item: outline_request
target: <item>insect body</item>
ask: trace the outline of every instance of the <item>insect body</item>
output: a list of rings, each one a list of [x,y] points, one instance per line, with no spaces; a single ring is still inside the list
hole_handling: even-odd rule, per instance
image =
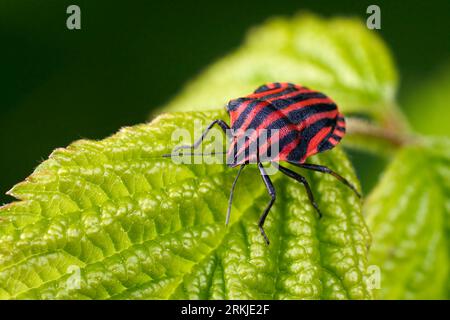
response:
[[[321,218],[321,213],[315,201],[310,187],[306,179],[301,175],[279,164],[281,160],[299,167],[332,175],[350,188],[360,197],[357,189],[344,178],[325,166],[304,163],[309,156],[331,149],[340,142],[345,133],[345,120],[334,102],[328,97],[321,93],[302,86],[289,83],[269,83],[259,87],[251,95],[231,100],[226,107],[230,117],[230,126],[222,120],[214,120],[206,129],[200,138],[192,146],[182,146],[175,148],[174,152],[181,149],[194,149],[199,146],[209,131],[214,125],[218,125],[231,139],[227,154],[227,164],[232,167],[240,167],[232,186],[229,201],[226,224],[229,220],[232,200],[235,186],[242,169],[250,163],[256,163],[271,199],[260,217],[258,225],[265,240],[269,245],[268,238],[263,228],[265,220],[276,198],[276,191],[262,163],[266,161],[276,164],[281,172],[303,184],[311,203]],[[274,145],[278,147],[278,152],[272,154]],[[266,134],[275,131],[276,135]],[[264,132],[266,139],[261,139]],[[268,152],[273,155],[267,158]]]

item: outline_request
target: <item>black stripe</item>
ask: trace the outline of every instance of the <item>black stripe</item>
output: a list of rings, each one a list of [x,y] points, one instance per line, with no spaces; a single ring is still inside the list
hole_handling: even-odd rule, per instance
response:
[[[325,139],[319,144],[319,145],[317,149],[319,153],[333,148],[335,145],[332,144],[329,140]]]
[[[305,120],[310,116],[321,112],[325,112],[334,110],[334,107],[329,105],[317,106],[319,105],[313,105],[297,110],[295,110],[289,113],[288,116],[284,116],[268,124],[264,129],[270,130],[273,129],[281,129],[287,125],[292,124],[296,125]],[[291,116],[295,118],[301,120],[297,122],[292,121]],[[256,127],[248,127],[251,129],[256,129]],[[333,118],[325,118],[328,119],[335,119]],[[317,111],[320,110],[320,112]]]
[[[236,163],[245,159],[245,155],[249,153],[248,152],[249,146],[248,146],[241,151],[239,153],[238,147],[244,146],[246,142],[250,137],[244,135],[236,138],[236,141],[234,149],[233,158],[233,162]],[[241,156],[242,154],[243,152],[243,156]],[[239,160],[238,158],[239,156]]]
[[[339,141],[343,138],[334,134],[333,134],[328,138],[333,138],[337,141]]]
[[[274,152],[278,151],[278,155],[282,155],[281,154],[283,147],[287,145],[299,137],[299,135],[298,131],[293,131],[295,130],[291,131],[278,142],[279,150],[274,150]],[[271,157],[272,159],[274,155],[272,155],[272,148],[273,144],[271,144],[266,153],[268,155],[262,155],[262,160],[265,160],[264,156],[268,156],[266,160],[270,160]]]
[[[279,129],[283,128],[286,124],[298,124],[305,120],[309,117],[320,112],[333,111],[335,106],[327,105],[315,104],[313,105],[289,112],[287,116],[283,116],[280,118],[268,124],[264,129]],[[264,121],[265,118],[259,123],[253,121],[249,124],[249,128],[255,129],[258,127],[252,127],[253,123],[259,125]]]
[[[255,93],[259,93],[267,91],[270,91],[281,87],[282,86],[278,83],[271,83],[275,85],[274,86],[273,88],[269,88],[268,86],[270,83],[259,86],[254,92]]]
[[[272,123],[272,124],[267,127],[261,129],[266,129],[267,131],[267,138],[271,137],[272,135],[272,130],[275,129],[279,129],[287,125],[288,123],[285,118],[284,118],[277,120],[277,124]],[[256,150],[258,143],[260,143],[261,136],[262,132],[258,135],[257,139],[247,146],[247,148],[243,151],[248,154],[250,149],[251,150]],[[296,132],[295,135],[299,134],[296,130],[292,132]],[[241,150],[240,155],[242,152]]]
[[[267,85],[261,85],[263,86],[259,86],[254,92],[254,93],[258,93],[270,90],[272,90],[268,88]]]
[[[267,100],[279,97],[282,99],[287,100],[281,97],[284,95],[289,94],[293,92],[299,91],[301,90],[291,83],[288,83],[288,86],[284,88],[281,92],[274,93],[270,94],[270,93],[257,98],[263,100]],[[293,99],[295,103],[296,101],[294,100],[302,100],[313,97],[322,98],[327,98],[327,96],[319,92],[313,91],[309,91],[311,92],[307,92],[299,93],[299,95],[289,98],[289,100]],[[264,90],[258,90],[253,93],[260,93],[266,91],[272,91],[281,88],[281,84],[277,83],[279,85],[275,88]],[[310,90],[306,87],[300,87],[303,89]]]
[[[270,83],[262,85],[255,90],[254,93],[260,93],[265,91],[269,91],[281,88],[282,87],[281,83],[277,82],[273,83]],[[294,84],[290,83],[287,84],[288,89],[290,86],[291,88],[294,87]],[[269,84],[273,84],[274,86],[273,88],[269,88],[268,86]]]
[[[248,116],[250,112],[254,109],[257,104],[261,102],[260,100],[254,100],[250,102],[245,108],[238,116],[234,122],[233,122],[231,127],[236,130],[240,128],[245,120]]]
[[[283,109],[288,107],[295,103],[317,98],[327,98],[327,96],[319,92],[313,92],[304,92],[289,98],[284,98],[280,96],[279,99],[277,99],[270,102],[278,109]]]
[[[313,115],[321,112],[332,111],[336,109],[336,105],[332,104],[314,104],[309,106],[303,107],[293,111],[289,112],[287,116],[283,116],[283,117],[273,122],[264,128],[279,129],[288,122],[294,124],[298,124]],[[268,106],[261,109],[252,120],[249,124],[248,128],[256,129],[261,125],[268,116],[277,111],[272,105],[268,105]]]
[[[260,141],[262,132],[256,140],[255,140],[250,144],[242,151],[238,154],[234,154],[236,159],[238,156],[242,159],[243,159],[248,155],[249,157],[250,153],[250,150],[254,151],[259,150],[259,146],[263,144],[266,141]],[[297,131],[292,130],[285,136],[280,140],[279,141],[278,146],[279,144],[279,150],[277,150],[281,153],[283,146],[284,146],[290,143],[295,139],[299,137],[299,132]],[[272,147],[270,147],[274,144],[271,144],[268,148],[266,153],[267,155],[271,155]],[[267,135],[267,139],[268,139],[272,136],[272,132],[268,129]],[[241,145],[243,145],[244,140]],[[243,157],[242,155],[243,152]]]
[[[318,152],[322,152],[333,148],[340,141],[341,141],[342,138],[334,134],[336,127],[331,131],[331,133],[324,138],[319,144],[317,150],[318,148]],[[337,142],[336,144],[332,143],[329,139],[334,138]]]
[[[266,128],[262,128],[268,130],[268,136],[271,136],[271,130],[281,129],[282,128],[289,124],[289,120],[285,117],[283,117],[269,124]],[[292,135],[297,136],[300,134],[297,130],[291,130],[291,132],[285,136],[287,137]],[[248,150],[251,146],[251,148],[255,148],[255,144],[258,142],[255,139],[249,147],[244,151],[248,153]],[[282,139],[280,145],[280,149],[282,148],[284,144],[281,144],[287,139]]]
[[[241,98],[230,100],[227,106],[227,110],[228,112],[233,111],[235,111],[240,105],[246,101],[251,100],[250,98],[243,97]]]
[[[278,97],[291,93],[297,91],[297,89],[289,87],[288,87],[279,92],[273,93],[269,93],[263,96],[258,97],[257,99],[264,100],[272,99]],[[277,89],[279,89],[278,87]],[[274,90],[273,88],[272,90]]]
[[[336,126],[335,130],[342,132],[346,133],[344,132],[346,132],[346,128],[341,126]]]
[[[257,129],[268,116],[277,111],[271,104],[269,104],[264,107],[259,110],[259,111],[251,120],[249,124],[246,128],[242,128],[246,130],[249,129]]]
[[[325,118],[318,121],[306,128],[301,132],[301,137],[300,142],[297,147],[293,149],[287,157],[289,161],[295,161],[293,162],[299,161],[303,158],[306,153],[309,144],[311,139],[322,129],[326,127],[333,127],[335,123],[336,119]]]
[[[289,88],[286,89],[274,94],[270,94],[266,96],[258,98],[252,98],[244,97],[236,99],[231,100],[228,104],[227,108],[228,112],[233,111],[234,111],[244,102],[249,100],[254,99],[256,103],[253,102],[249,104],[245,110],[237,117],[240,118],[242,114],[247,115],[249,111],[248,109],[250,105],[254,105],[253,106],[259,102],[267,100],[267,98],[273,98],[284,95],[291,92],[296,91]],[[243,120],[240,121],[243,122]],[[245,114],[243,113],[246,112]]]
[[[289,112],[287,116],[291,123],[298,124],[304,121],[310,117],[314,115],[319,114],[323,112],[327,112],[336,110],[336,105],[332,104],[316,104],[304,107]],[[329,118],[334,120],[336,118]]]
[[[274,84],[274,87],[271,89],[277,89],[282,88],[282,87],[281,83],[277,82],[272,83]]]

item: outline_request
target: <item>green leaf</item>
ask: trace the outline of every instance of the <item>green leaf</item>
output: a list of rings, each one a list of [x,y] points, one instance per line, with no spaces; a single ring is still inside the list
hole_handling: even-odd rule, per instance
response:
[[[299,83],[321,91],[333,98],[344,112],[354,112],[363,113],[378,119],[389,117],[390,111],[395,109],[394,100],[397,88],[397,75],[389,52],[375,32],[368,30],[364,23],[356,19],[338,18],[327,20],[308,14],[301,14],[291,19],[275,18],[250,32],[244,44],[237,50],[211,66],[194,81],[189,83],[179,96],[171,102],[166,110],[205,110],[213,108],[221,108],[231,98],[246,95],[265,82],[283,81]]]
[[[381,270],[381,289],[377,297],[384,299],[450,299],[449,255],[450,225],[450,142],[445,140],[436,141],[426,141],[423,146],[407,147],[398,154],[369,198],[365,206],[367,221],[373,237],[373,243],[370,253],[370,263],[378,266]]]
[[[0,208],[0,299],[40,299],[44,298],[73,299],[164,299],[171,298],[282,299],[307,298],[321,299],[370,298],[371,294],[366,282],[367,250],[370,238],[362,217],[359,199],[347,188],[328,175],[306,173],[324,215],[319,221],[301,185],[277,174],[274,178],[278,199],[267,220],[266,229],[272,245],[266,246],[257,227],[257,220],[269,198],[255,167],[246,170],[238,184],[230,225],[226,228],[224,222],[230,186],[237,171],[220,164],[204,165],[176,164],[161,155],[172,150],[171,132],[179,127],[198,132],[201,128],[193,123],[196,119],[205,124],[215,118],[225,118],[224,112],[197,113],[165,114],[151,123],[122,129],[118,134],[101,141],[77,141],[67,148],[56,150],[26,181],[15,186],[10,193],[19,201]],[[316,156],[312,161],[328,165],[357,185],[356,179],[349,161],[340,149]]]

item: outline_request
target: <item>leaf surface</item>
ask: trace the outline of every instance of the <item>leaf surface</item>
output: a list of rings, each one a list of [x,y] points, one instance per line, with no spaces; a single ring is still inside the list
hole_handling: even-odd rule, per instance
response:
[[[370,298],[371,294],[366,283],[367,249],[370,239],[362,217],[359,199],[347,188],[328,175],[306,173],[324,215],[322,219],[318,219],[301,185],[277,174],[273,176],[278,195],[277,201],[266,222],[266,229],[272,244],[267,247],[257,227],[258,218],[269,199],[262,181],[254,167],[245,171],[237,187],[230,226],[224,224],[229,191],[236,171],[220,164],[176,164],[161,155],[170,151],[173,145],[171,134],[177,127],[198,133],[202,128],[194,124],[195,119],[205,124],[215,118],[225,118],[225,113],[217,111],[205,113],[177,113],[163,115],[151,123],[122,129],[118,134],[101,141],[81,140],[64,149],[58,149],[24,182],[17,185],[9,192],[20,201],[0,207],[0,299],[165,299],[172,298],[215,299],[343,299],[347,298],[360,299]],[[313,158],[313,162],[328,165],[357,185],[356,179],[350,163],[342,151],[338,148]]]
[[[373,243],[370,253],[370,263],[378,266],[381,271],[381,289],[378,293],[378,297],[384,299],[449,299],[449,260],[450,192],[450,143],[444,139],[439,140],[429,140],[419,147],[408,147],[398,154],[365,204],[365,213],[369,227],[373,236]]]

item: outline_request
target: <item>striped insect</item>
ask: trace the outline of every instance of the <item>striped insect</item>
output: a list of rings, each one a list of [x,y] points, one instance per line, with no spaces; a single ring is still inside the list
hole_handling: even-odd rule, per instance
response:
[[[227,225],[230,217],[231,207],[235,186],[244,167],[255,162],[271,198],[259,219],[258,225],[261,233],[268,245],[269,240],[264,230],[264,223],[269,212],[276,199],[276,192],[272,182],[262,163],[267,161],[276,165],[281,172],[301,183],[305,188],[310,201],[320,218],[322,215],[311,190],[310,186],[305,177],[278,163],[282,161],[306,169],[330,174],[350,188],[360,197],[357,189],[344,178],[327,167],[305,162],[307,158],[313,155],[330,149],[337,145],[345,134],[345,120],[334,102],[326,95],[303,86],[287,83],[269,83],[259,87],[251,95],[231,100],[227,106],[227,111],[230,117],[230,127],[225,121],[218,119],[213,121],[193,145],[185,145],[175,148],[170,156],[174,156],[181,149],[195,149],[200,146],[205,137],[214,125],[218,125],[227,135],[231,139],[227,154],[227,164],[231,167],[240,167],[233,183],[230,194],[226,219]],[[273,131],[276,135],[266,135]],[[266,139],[261,139],[263,131]],[[271,149],[276,145],[277,152]]]

